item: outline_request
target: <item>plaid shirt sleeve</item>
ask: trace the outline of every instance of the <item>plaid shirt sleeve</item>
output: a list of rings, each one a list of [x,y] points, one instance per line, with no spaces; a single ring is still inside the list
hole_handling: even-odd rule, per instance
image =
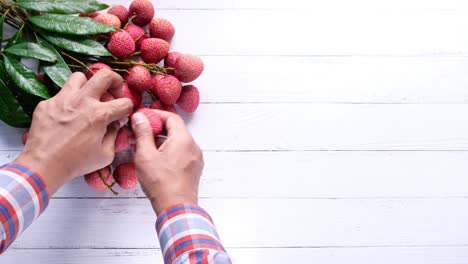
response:
[[[207,212],[198,206],[187,205],[179,204],[171,207],[165,210],[158,218],[156,224],[156,228],[158,233],[165,264],[230,264],[231,262],[221,243],[212,219]]]
[[[20,233],[30,226],[31,223],[44,211],[47,206],[49,199],[46,189],[46,185],[40,176],[23,166],[16,164],[8,164],[0,167],[0,254],[4,252],[14,241]]]

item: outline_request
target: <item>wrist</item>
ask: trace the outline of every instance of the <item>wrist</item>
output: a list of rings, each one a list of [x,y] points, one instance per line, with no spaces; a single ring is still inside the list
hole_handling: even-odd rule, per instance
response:
[[[194,198],[184,197],[178,197],[174,196],[166,199],[150,198],[150,201],[155,212],[157,216],[162,215],[160,214],[169,208],[170,208],[178,204],[191,205],[198,206],[198,199]]]

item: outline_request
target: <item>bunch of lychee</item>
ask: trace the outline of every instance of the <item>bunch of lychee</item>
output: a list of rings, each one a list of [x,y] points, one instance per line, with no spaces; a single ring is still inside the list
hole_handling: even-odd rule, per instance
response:
[[[161,118],[151,109],[155,109],[177,113],[179,109],[187,113],[193,113],[197,110],[200,100],[200,93],[196,86],[189,84],[198,78],[204,70],[204,64],[200,58],[193,55],[170,51],[170,43],[175,34],[175,29],[172,23],[163,18],[154,18],[155,10],[153,4],[147,0],[134,0],[128,9],[124,6],[118,5],[111,8],[105,13],[80,14],[94,19],[99,22],[120,29],[110,34],[106,49],[116,58],[109,61],[97,62],[89,65],[86,71],[86,75],[89,79],[97,72],[102,69],[110,69],[122,74],[124,81],[121,94],[132,101],[135,111],[143,113],[150,121],[153,132],[157,137],[164,134],[164,127]],[[87,184],[97,190],[111,189],[117,183],[122,189],[133,189],[138,183],[134,162],[120,164],[113,172],[111,166],[92,172],[84,177]],[[135,141],[130,126],[124,126],[119,131],[115,146],[116,153],[131,149]],[[105,101],[114,100],[113,96],[109,94],[100,99]],[[151,98],[151,104],[144,105],[144,98]],[[22,137],[26,140],[27,135]]]

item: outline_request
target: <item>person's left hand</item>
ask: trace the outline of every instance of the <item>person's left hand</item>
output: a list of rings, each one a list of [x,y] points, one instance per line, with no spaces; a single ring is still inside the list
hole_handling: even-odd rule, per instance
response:
[[[109,91],[116,99],[121,97],[122,78],[117,74],[109,70],[101,70],[88,81],[83,73],[74,73],[68,80],[60,92],[54,97],[39,104],[34,112],[32,124],[25,148],[15,162],[28,167],[42,176],[48,187],[48,191],[51,196],[64,184],[75,177],[86,174],[110,165],[114,157],[114,144],[120,125],[119,121],[126,119],[132,113],[133,107],[132,102],[125,98],[104,102],[100,101],[101,97]]]

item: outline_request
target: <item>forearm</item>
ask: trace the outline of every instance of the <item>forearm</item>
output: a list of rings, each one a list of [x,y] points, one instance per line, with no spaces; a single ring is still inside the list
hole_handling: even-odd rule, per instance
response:
[[[34,220],[38,218],[48,205],[49,197],[46,184],[42,178],[36,173],[23,166],[12,163],[0,167],[0,253],[4,252],[24,230],[28,228]]]
[[[211,218],[206,211],[197,206],[180,204],[171,207],[162,212],[157,221],[156,226],[165,263],[168,264],[193,264],[206,263],[227,264],[231,262],[221,243],[215,227]]]

